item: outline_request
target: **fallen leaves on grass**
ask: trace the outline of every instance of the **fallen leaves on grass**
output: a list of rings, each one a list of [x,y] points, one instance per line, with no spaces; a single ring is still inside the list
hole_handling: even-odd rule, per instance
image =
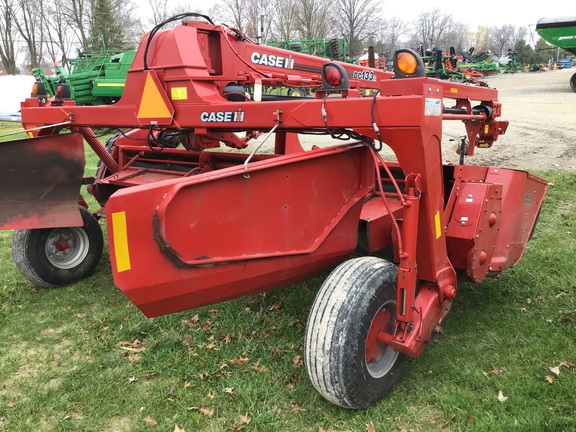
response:
[[[148,416],[144,418],[144,422],[148,425],[151,426],[156,426],[159,424],[154,419],[149,416]]]
[[[185,430],[181,428],[176,424],[174,430],[174,432],[186,432]]]
[[[501,366],[491,365],[491,369],[488,373],[483,371],[484,376],[487,378],[489,377],[489,374],[497,375],[500,374],[507,372],[507,368],[503,366]]]
[[[503,366],[500,366],[492,365],[491,373],[494,374],[501,374],[507,372],[507,368]]]
[[[139,353],[145,350],[146,349],[145,344],[138,339],[134,340],[130,342],[126,341],[120,341],[118,345],[119,345],[119,349],[133,353]]]
[[[242,357],[238,358],[234,358],[228,362],[232,365],[240,365],[242,366],[248,363],[249,359],[248,357]]]
[[[238,425],[234,425],[229,427],[230,430],[235,431],[239,431],[243,430],[246,426],[250,424],[251,420],[248,416],[249,415],[240,415],[240,424]]]
[[[213,417],[215,411],[213,410],[215,409],[205,408],[200,408],[199,411],[204,415],[210,418]]]
[[[373,423],[374,422],[371,422],[365,426],[367,426],[367,432],[376,432],[376,429]]]
[[[259,361],[257,361],[253,363],[252,368],[258,372],[263,373],[268,371],[268,368],[260,365]]]
[[[504,396],[503,392],[500,390],[497,397],[498,401],[502,403],[506,401],[509,398],[506,396]]]
[[[292,401],[291,403],[292,405],[291,412],[306,412],[306,409],[298,405],[296,402]]]
[[[296,367],[304,367],[303,358],[301,355],[297,355],[293,357],[292,362],[293,366]]]
[[[560,375],[561,367],[570,368],[574,366],[574,365],[565,360],[561,361],[558,365],[553,367],[549,367],[549,370],[557,377]],[[555,377],[550,375],[546,375],[544,380],[551,384],[555,383]]]

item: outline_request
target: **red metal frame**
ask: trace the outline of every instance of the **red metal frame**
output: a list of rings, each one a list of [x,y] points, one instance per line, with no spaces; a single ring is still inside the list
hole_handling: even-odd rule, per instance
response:
[[[443,165],[441,152],[442,122],[450,120],[463,121],[469,141],[468,154],[472,155],[475,147],[489,147],[506,130],[507,122],[496,120],[502,113],[496,90],[423,77],[394,79],[391,72],[344,64],[351,86],[337,98],[317,90],[315,98],[259,98],[261,89],[270,86],[304,86],[320,89],[323,59],[250,43],[237,30],[194,21],[160,33],[151,41],[144,69],[145,37],[127,77],[124,95],[118,103],[104,107],[76,106],[73,101],[27,99],[22,105],[22,121],[28,126],[48,125],[36,133],[41,136],[56,134],[64,127],[80,133],[104,162],[89,190],[105,208],[115,284],[148,316],[156,316],[289,285],[326,271],[355,252],[374,253],[391,245],[399,265],[396,332],[371,330],[371,337],[413,357],[419,354],[443,321],[457,292],[457,272],[478,280],[516,264],[535,222],[546,188],[546,181],[523,172],[483,167]],[[359,143],[302,151],[296,133],[341,133],[343,129],[356,136],[383,142],[395,152],[398,163],[385,163],[369,144]],[[255,156],[202,151],[223,142],[231,148],[244,148],[253,137],[275,130],[275,154]],[[116,141],[111,155],[100,144],[88,127],[136,127]],[[180,131],[186,138],[181,148],[153,148],[164,131]],[[252,87],[254,95],[245,96],[236,89]],[[451,111],[443,108],[449,99],[455,104]],[[234,98],[226,93],[234,85]]]

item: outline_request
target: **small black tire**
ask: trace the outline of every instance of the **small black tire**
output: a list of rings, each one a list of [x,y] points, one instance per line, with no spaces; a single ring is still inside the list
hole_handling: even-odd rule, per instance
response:
[[[308,375],[314,387],[327,400],[341,407],[352,409],[365,409],[373,405],[391,391],[403,373],[408,357],[401,353],[395,351],[389,346],[382,346],[378,361],[368,363],[368,335],[377,317],[386,311],[385,321],[388,330],[393,333],[396,314],[396,295],[397,267],[388,261],[375,257],[360,257],[342,263],[327,278],[320,289],[312,306],[305,331],[304,350],[304,359]]]
[[[576,73],[574,73],[570,79],[570,85],[573,91],[576,92]]]
[[[29,229],[15,230],[12,239],[12,256],[17,268],[23,276],[35,285],[40,287],[51,288],[67,285],[82,279],[91,274],[100,261],[103,250],[103,236],[101,228],[95,217],[85,207],[79,207],[83,222],[83,227]]]

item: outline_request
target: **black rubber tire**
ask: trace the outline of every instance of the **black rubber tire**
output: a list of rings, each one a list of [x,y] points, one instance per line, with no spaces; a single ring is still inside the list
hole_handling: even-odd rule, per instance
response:
[[[320,394],[329,401],[341,407],[352,409],[365,409],[374,404],[390,392],[401,376],[408,359],[406,355],[393,351],[391,347],[386,347],[386,366],[376,374],[369,368],[366,359],[366,341],[371,324],[378,311],[384,307],[393,308],[391,323],[393,327],[395,318],[397,267],[388,261],[375,257],[361,257],[344,262],[332,272],[322,285],[312,306],[305,331],[304,350],[305,365],[311,382]]]
[[[573,91],[576,92],[576,73],[574,73],[570,79],[570,85]]]
[[[81,215],[84,223],[83,227],[34,229],[15,230],[12,239],[12,255],[16,266],[23,276],[35,285],[40,287],[51,288],[67,285],[84,278],[91,274],[101,259],[103,248],[103,236],[101,228],[97,220],[87,209],[80,207]],[[57,241],[64,241],[64,249],[58,250]]]

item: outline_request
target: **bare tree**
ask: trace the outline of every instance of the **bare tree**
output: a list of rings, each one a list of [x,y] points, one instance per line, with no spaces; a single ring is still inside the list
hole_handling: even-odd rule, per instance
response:
[[[400,48],[400,39],[407,33],[406,25],[399,17],[393,17],[382,21],[379,20],[375,21],[376,28],[374,34],[375,43],[374,45],[376,50],[381,53],[385,53],[391,55],[396,49]]]
[[[132,0],[111,0],[111,5],[112,17],[114,21],[114,31],[117,32],[116,39],[119,44],[113,48],[124,50],[133,49],[138,46],[138,44],[143,34],[140,18],[138,16],[138,5]]]
[[[67,0],[54,0],[45,6],[45,12],[42,17],[42,24],[46,31],[46,48],[54,65],[59,65],[63,67],[67,66],[69,61],[68,56],[72,49],[75,43],[73,27],[70,25],[70,21],[64,13],[62,12],[68,2]]]
[[[524,41],[524,42],[527,41],[529,33],[528,28],[520,26],[521,27],[517,27],[514,33],[513,40],[511,44],[511,48],[515,50],[516,45]]]
[[[460,53],[468,48],[470,44],[471,34],[469,27],[462,23],[458,23],[454,22],[450,30],[446,36],[446,44],[443,48],[453,47],[456,53]]]
[[[26,54],[28,65],[29,70],[40,67],[43,62],[45,39],[45,32],[41,18],[44,13],[45,0],[18,0],[18,14],[19,18],[15,22],[17,28],[20,35],[24,40],[27,49]]]
[[[368,37],[370,28],[369,23],[377,17],[380,11],[380,7],[376,0],[334,0],[331,4],[337,18],[335,21],[335,27],[340,31],[340,35],[344,36],[347,40],[350,54],[352,57],[362,53],[363,43]]]
[[[90,0],[67,0],[62,6],[61,13],[70,24],[83,51],[89,51],[91,44],[90,30],[91,28],[91,5]]]
[[[147,0],[152,10],[152,13],[147,20],[150,25],[154,26],[164,21],[172,15],[169,12],[168,5],[166,0]]]
[[[17,73],[16,58],[17,52],[15,42],[16,33],[15,22],[14,0],[0,0],[0,56],[5,73],[9,75],[13,75]]]
[[[330,15],[329,17],[330,4],[329,0],[297,0],[295,3],[296,8],[295,12],[296,30],[299,38],[307,40],[325,38],[328,33],[330,25]]]
[[[509,24],[498,27],[494,27],[490,29],[489,48],[492,52],[500,57],[504,54],[505,50],[513,48],[515,43],[514,36],[516,31],[515,27]]]
[[[296,30],[296,21],[298,13],[298,6],[299,0],[274,0],[271,5],[271,9],[272,17],[271,16],[272,28],[271,35],[273,38],[281,41],[288,40],[295,38]]]
[[[412,43],[416,46],[421,44],[424,49],[445,48],[448,44],[448,39],[450,32],[454,25],[454,21],[452,15],[439,8],[435,8],[421,12],[413,23]]]
[[[249,8],[249,4],[251,0],[222,0],[222,11],[226,20],[228,20],[230,25],[241,31],[245,32],[247,25],[246,12]]]

